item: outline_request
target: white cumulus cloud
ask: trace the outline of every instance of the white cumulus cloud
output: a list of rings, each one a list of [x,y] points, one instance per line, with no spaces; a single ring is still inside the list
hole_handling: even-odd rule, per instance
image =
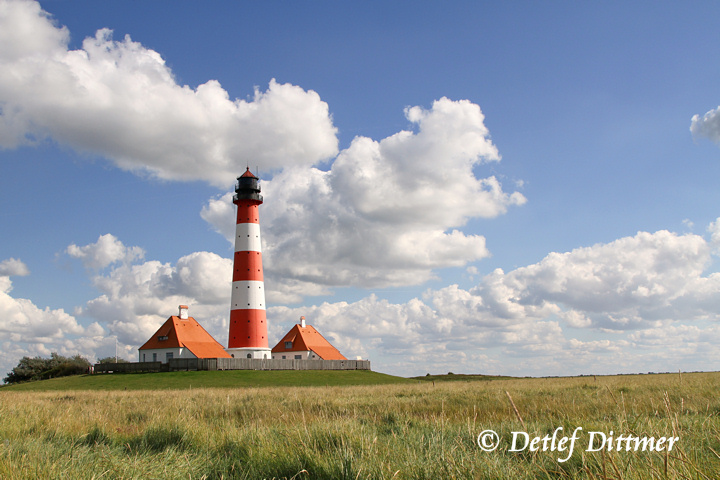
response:
[[[137,259],[142,259],[144,256],[144,250],[139,247],[125,247],[113,234],[105,234],[98,238],[97,242],[80,247],[74,244],[67,247],[66,252],[70,257],[80,259],[86,268],[101,269],[117,262],[129,263]]]
[[[53,351],[64,353],[71,351],[73,355],[81,352],[73,347],[71,339],[81,335],[97,332],[96,325],[86,329],[78,323],[75,317],[67,313],[62,309],[55,309],[38,307],[30,299],[12,297],[12,282],[9,277],[29,275],[29,271],[21,260],[12,258],[0,261],[0,337],[4,338],[0,350],[0,375],[9,372],[16,364],[20,357],[27,355],[46,355]]]
[[[0,333],[13,339],[24,342],[46,342],[61,338],[68,334],[80,334],[85,331],[77,322],[74,317],[68,314],[61,309],[40,308],[33,304],[29,299],[15,298],[9,295],[11,288],[11,283],[6,281],[1,283],[2,289],[0,293]]]
[[[29,270],[25,263],[18,259],[13,258],[9,258],[0,262],[0,277],[21,276],[26,276],[30,274]]]
[[[702,117],[697,114],[692,117],[691,122],[690,130],[693,136],[697,138],[707,138],[716,143],[720,143],[720,107],[718,107],[705,113]]]
[[[443,97],[426,110],[419,107],[406,108],[406,117],[418,131],[403,131],[379,141],[364,137],[356,137],[349,147],[341,152],[326,172],[314,167],[286,168],[262,184],[266,202],[261,208],[264,265],[268,278],[269,299],[298,300],[299,284],[310,295],[324,293],[326,288],[337,286],[392,286],[421,284],[433,277],[433,269],[462,266],[489,256],[483,235],[466,235],[461,229],[471,218],[492,218],[505,213],[510,206],[525,204],[526,198],[519,192],[506,193],[497,177],[477,178],[475,168],[485,163],[499,161],[500,157],[489,136],[480,107],[466,100],[454,101]],[[200,215],[231,242],[234,236],[234,210],[231,193],[211,199],[203,208]]]
[[[637,328],[650,322],[688,315],[686,301],[688,297],[696,298],[703,291],[717,295],[718,279],[713,276],[703,277],[702,273],[710,263],[709,246],[702,237],[695,235],[680,235],[666,231],[653,233],[639,232],[636,236],[622,238],[608,244],[600,244],[563,253],[551,253],[538,263],[506,273],[499,270],[489,275],[471,292],[483,300],[477,318],[504,318],[510,321],[527,321],[566,309],[574,312],[565,314],[564,318],[573,326],[588,325],[618,329]]]
[[[210,252],[195,252],[178,259],[174,265],[153,260],[144,262],[141,256],[133,256],[126,262],[113,265],[109,270],[96,274],[92,282],[101,294],[78,309],[77,314],[91,318],[102,328],[117,336],[120,342],[137,348],[171,315],[177,314],[177,305],[184,304],[191,306],[191,312],[203,325],[221,343],[226,341],[227,318],[229,314],[232,272],[232,261]],[[138,251],[140,247],[127,247],[110,234],[118,252]],[[81,251],[94,251],[97,243],[75,248]]]
[[[271,81],[266,92],[256,89],[251,100],[232,99],[215,79],[194,88],[177,84],[172,72],[160,54],[125,36],[122,40],[114,41],[111,30],[101,28],[93,38],[86,38],[79,50],[68,50],[69,31],[56,25],[35,1],[7,0],[0,4],[0,147],[11,148],[49,138],[78,150],[104,155],[122,169],[149,173],[166,180],[203,180],[224,188],[249,160],[271,170],[290,164],[310,166],[337,153],[337,138],[327,104],[314,92],[292,85]]]
[[[12,288],[12,282],[9,278],[10,275],[28,275],[29,271],[23,262],[17,259],[8,259],[0,262],[0,333],[4,336],[21,342],[43,342],[61,338],[68,334],[79,334],[85,331],[77,322],[74,317],[68,314],[61,309],[40,308],[27,299],[15,298],[10,295]]]
[[[713,249],[714,253],[720,255],[720,217],[715,220],[715,221],[711,222],[707,228],[707,231],[711,234],[711,238],[710,243]]]

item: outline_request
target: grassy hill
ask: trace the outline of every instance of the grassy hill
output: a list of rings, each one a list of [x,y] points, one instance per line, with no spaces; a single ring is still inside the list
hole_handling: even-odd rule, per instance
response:
[[[72,376],[25,383],[0,387],[0,391],[52,391],[75,390],[174,390],[206,388],[275,387],[290,386],[334,386],[357,385],[377,385],[414,382],[411,380],[371,371],[360,370],[324,371],[319,370],[301,371],[269,371],[235,370],[233,371],[199,371],[152,373],[104,374]]]

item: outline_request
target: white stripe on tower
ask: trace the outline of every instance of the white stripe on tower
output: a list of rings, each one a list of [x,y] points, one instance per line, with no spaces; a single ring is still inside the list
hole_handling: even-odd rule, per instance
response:
[[[236,226],[235,251],[250,251],[261,252],[260,228],[258,223],[238,223]]]
[[[260,281],[237,281],[233,283],[233,288],[231,300],[231,309],[265,309],[264,290],[264,282]]]

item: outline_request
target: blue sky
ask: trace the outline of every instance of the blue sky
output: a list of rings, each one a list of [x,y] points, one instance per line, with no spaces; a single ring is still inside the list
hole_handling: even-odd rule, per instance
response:
[[[715,2],[498,2],[117,2],[0,2],[0,315],[0,371],[8,371],[23,355],[82,354],[92,359],[114,354],[116,337],[123,357],[135,359],[138,346],[182,303],[223,344],[229,315],[232,210],[228,191],[247,165],[263,179],[261,221],[271,344],[303,315],[349,357],[370,358],[376,370],[403,375],[446,372],[545,375],[717,369],[720,301],[719,249],[720,97],[718,91],[720,34],[715,24],[720,8]]]

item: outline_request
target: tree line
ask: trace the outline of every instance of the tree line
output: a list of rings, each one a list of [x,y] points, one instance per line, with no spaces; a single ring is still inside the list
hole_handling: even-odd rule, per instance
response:
[[[12,371],[8,373],[4,380],[7,384],[47,379],[72,375],[76,375],[88,373],[91,366],[90,362],[79,354],[71,357],[66,357],[53,352],[49,358],[35,357],[23,357]],[[115,357],[108,357],[98,360],[98,363],[115,363]],[[118,362],[127,362],[118,358]]]

